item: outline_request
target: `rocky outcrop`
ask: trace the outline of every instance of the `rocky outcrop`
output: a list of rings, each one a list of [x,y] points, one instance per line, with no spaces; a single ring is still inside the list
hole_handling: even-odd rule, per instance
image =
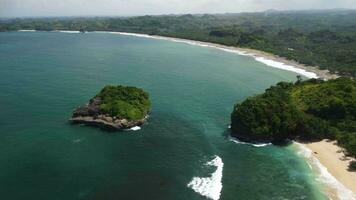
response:
[[[98,127],[111,130],[119,130],[128,129],[136,126],[140,126],[144,124],[148,117],[147,114],[143,119],[137,120],[129,120],[122,118],[116,117],[112,117],[107,114],[102,112],[100,108],[102,101],[100,97],[95,97],[90,100],[88,104],[75,109],[69,121],[75,124],[84,124]]]

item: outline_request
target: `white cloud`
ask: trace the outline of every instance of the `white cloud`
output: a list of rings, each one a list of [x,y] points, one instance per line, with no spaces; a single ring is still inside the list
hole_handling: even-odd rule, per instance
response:
[[[336,8],[356,8],[355,0],[0,0],[0,17],[17,16],[62,16],[85,15],[134,15],[184,13],[218,13],[231,12],[260,11],[270,9],[278,9],[282,10],[291,9],[313,9]]]

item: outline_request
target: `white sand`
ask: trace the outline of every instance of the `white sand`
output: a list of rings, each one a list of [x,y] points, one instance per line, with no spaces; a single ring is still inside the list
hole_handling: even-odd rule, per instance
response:
[[[331,199],[349,200],[356,199],[356,172],[352,172],[348,171],[348,165],[352,158],[346,158],[349,160],[344,160],[345,156],[340,147],[336,145],[335,141],[331,141],[323,140],[323,141],[304,144],[297,143],[301,148],[305,148],[304,151],[304,155],[311,167],[319,173],[318,180],[324,183],[327,187],[327,191]]]

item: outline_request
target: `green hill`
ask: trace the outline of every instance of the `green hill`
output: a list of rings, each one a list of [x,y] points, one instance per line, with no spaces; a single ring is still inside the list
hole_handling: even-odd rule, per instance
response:
[[[356,10],[320,10],[318,11],[282,11],[251,13],[205,15],[173,15],[128,17],[107,17],[85,18],[44,18],[22,19],[0,19],[0,31],[12,31],[22,29],[30,29],[46,31],[54,30],[109,31],[118,31],[151,34],[210,42],[231,46],[235,46],[255,49],[267,52],[308,65],[317,66],[343,75],[356,76]]]
[[[142,89],[130,86],[109,86],[104,87],[96,96],[90,99],[89,103],[74,110],[73,114],[69,121],[75,124],[84,124],[101,127],[106,129],[117,130],[127,129],[144,124],[148,116],[151,107],[151,103],[149,99],[149,94]]]
[[[350,155],[356,156],[356,81],[350,78],[343,77],[334,80],[324,81],[312,79],[304,82],[298,81],[294,83],[281,82],[276,85],[269,88],[263,94],[248,98],[243,102],[235,105],[234,109],[231,115],[232,131],[232,135],[237,137],[243,140],[255,142],[265,142],[282,143],[286,141],[295,139],[305,141],[312,141],[324,139],[337,139],[338,143],[346,149]]]
[[[127,86],[123,86],[119,85],[119,86],[105,86],[97,96],[101,98],[102,102],[100,105],[102,112],[108,114],[112,117],[116,117],[123,118],[131,120],[136,120],[144,118],[147,113],[149,112],[151,104],[150,102],[148,93],[139,88]]]

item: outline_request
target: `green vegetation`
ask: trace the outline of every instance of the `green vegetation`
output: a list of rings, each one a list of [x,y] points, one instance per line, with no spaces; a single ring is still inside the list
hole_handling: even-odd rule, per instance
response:
[[[6,19],[0,20],[0,31],[10,31],[22,29],[30,29],[50,31],[51,30],[71,30],[92,31],[96,30],[105,31],[120,31],[151,34],[196,40],[217,43],[232,46],[236,46],[256,49],[272,53],[308,65],[319,66],[323,69],[328,69],[333,72],[337,72],[343,75],[356,76],[356,10],[327,10],[325,11],[288,11],[284,12],[272,11],[257,13],[225,14],[209,15],[176,15],[148,16],[124,18],[125,17],[107,18],[70,18],[16,19]]]
[[[264,94],[251,97],[239,104],[235,105],[231,118],[232,126],[232,134],[242,139],[253,141],[266,142],[282,142],[288,140],[295,139],[309,141],[325,139],[336,139],[340,145],[344,147],[350,155],[356,157],[356,81],[350,78],[343,77],[335,80],[324,81],[313,79],[304,82],[298,81],[295,84],[291,83],[281,82],[267,89]]]
[[[97,96],[101,98],[101,102],[100,107],[103,112],[108,114],[112,117],[125,118],[123,119],[134,120],[143,119],[150,109],[151,104],[149,98],[149,94],[141,89],[134,87],[124,86],[119,85],[119,86],[105,86]]]
[[[349,165],[349,170],[352,171],[356,171],[356,161],[351,161]]]

